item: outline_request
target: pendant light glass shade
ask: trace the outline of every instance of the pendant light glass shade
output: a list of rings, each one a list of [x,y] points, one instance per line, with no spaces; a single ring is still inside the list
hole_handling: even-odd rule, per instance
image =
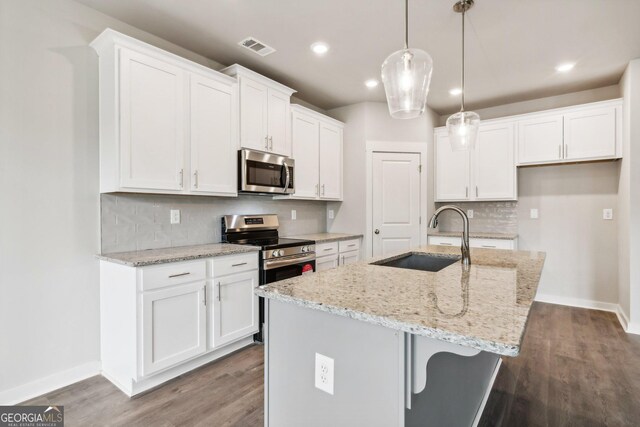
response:
[[[395,52],[388,56],[382,65],[381,77],[384,85],[389,111],[393,118],[404,119],[411,119],[419,116],[425,111],[427,98],[433,67],[433,60],[427,52],[419,49],[407,48]]]
[[[478,114],[474,112],[461,111],[452,115],[447,119],[446,124],[449,136],[450,144],[453,151],[467,151],[474,148],[480,123],[480,118]]]

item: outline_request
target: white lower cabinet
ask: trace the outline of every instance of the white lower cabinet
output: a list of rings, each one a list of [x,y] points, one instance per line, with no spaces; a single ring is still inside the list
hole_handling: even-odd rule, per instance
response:
[[[513,239],[499,239],[477,238],[469,238],[469,246],[473,248],[485,248],[496,249],[517,250],[517,238]],[[461,237],[439,236],[428,236],[428,245],[437,245],[459,247],[461,246]]]
[[[347,265],[351,264],[356,263],[360,260],[359,254],[359,250],[355,250],[357,251],[353,251],[345,252],[340,254],[340,265]]]
[[[331,255],[317,258],[316,261],[316,271],[318,272],[332,269],[338,267],[339,263],[339,258],[337,254],[333,254],[335,255]]]
[[[142,376],[146,376],[194,357],[206,353],[206,328],[205,281],[199,281],[191,284],[174,286],[164,289],[146,292],[141,295],[142,309]]]
[[[351,264],[360,261],[360,239],[353,239],[344,241],[316,244],[316,252],[317,256],[316,263],[316,271],[322,271],[336,268],[339,266]]]
[[[258,331],[258,297],[253,293],[259,282],[258,265],[258,252],[142,267],[131,267],[107,261],[100,261],[100,276],[101,356],[103,375],[128,395],[132,396],[236,350],[253,342],[252,335]]]

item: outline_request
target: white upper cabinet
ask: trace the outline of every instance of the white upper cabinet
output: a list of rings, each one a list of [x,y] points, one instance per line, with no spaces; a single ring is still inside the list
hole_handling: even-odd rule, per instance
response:
[[[510,120],[517,121],[518,131],[518,165],[529,165],[613,159],[622,157],[621,125],[622,109],[622,100],[613,100],[560,109],[549,112],[519,116]]]
[[[181,190],[184,183],[184,157],[185,143],[184,120],[185,115],[184,94],[184,73],[182,69],[174,65],[131,50],[121,49],[120,54],[119,70],[120,82],[118,89],[120,112],[120,183],[122,187],[133,189],[170,190]]]
[[[296,91],[239,65],[235,64],[221,71],[226,74],[237,78],[240,83],[240,143],[241,147],[287,156],[291,156],[290,115],[290,97]]]
[[[236,180],[238,139],[237,132],[237,83],[235,79],[112,30],[108,28],[90,44],[99,54],[100,154],[100,192],[129,192],[237,196]]]
[[[512,200],[517,198],[517,194],[514,136],[514,123],[509,122],[505,123],[491,123],[480,126],[475,149],[472,155],[472,160],[474,180],[473,194],[474,200]]]
[[[566,114],[564,116],[564,138],[565,150],[564,154],[566,160],[586,160],[603,158],[616,156],[616,108],[610,107],[602,107],[598,108],[588,109]]]
[[[449,142],[449,137],[446,128],[437,130],[435,134],[435,167],[436,201],[456,201],[469,200],[470,170],[470,157],[468,151],[453,151]]]
[[[343,128],[344,124],[307,108],[293,104],[291,108],[291,122],[292,156],[295,161],[295,194],[288,196],[279,196],[276,198],[288,198],[314,200],[342,200],[343,178]]]
[[[292,150],[293,157],[295,161],[295,198],[299,198],[314,199],[319,197],[319,160],[318,156],[319,150],[319,121],[315,118],[296,110],[292,111],[292,139],[293,143]]]
[[[320,198],[328,200],[342,200],[342,187],[343,181],[342,177],[343,171],[343,162],[342,158],[343,150],[343,130],[342,126],[320,121],[320,150],[319,154],[320,166]]]
[[[190,78],[190,120],[191,184],[190,188],[192,193],[201,193],[213,195],[237,195],[237,145],[225,142],[237,140],[236,102],[237,98],[236,87],[203,76],[192,74]]]
[[[556,162],[562,160],[563,132],[563,120],[562,115],[545,115],[518,121],[518,138],[519,164],[537,164],[551,162]]]

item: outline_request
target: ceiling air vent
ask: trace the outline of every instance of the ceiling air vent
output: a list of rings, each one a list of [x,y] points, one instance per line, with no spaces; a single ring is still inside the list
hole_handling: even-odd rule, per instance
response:
[[[252,51],[257,54],[261,56],[265,56],[275,52],[275,49],[267,45],[252,37],[248,37],[237,44],[243,47]]]

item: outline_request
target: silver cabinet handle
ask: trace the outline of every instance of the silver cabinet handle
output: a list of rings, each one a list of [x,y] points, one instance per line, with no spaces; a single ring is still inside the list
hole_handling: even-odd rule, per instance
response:
[[[269,150],[273,151],[273,140],[272,136],[269,136]]]
[[[562,145],[559,145],[558,148],[558,158],[561,159],[562,159]]]
[[[174,278],[184,276],[191,274],[190,272],[185,272],[183,273],[175,274],[167,276],[170,278]]]
[[[290,176],[290,172],[287,164],[285,160],[283,163],[283,165],[286,175],[286,179],[285,184],[283,189],[283,193],[286,193],[289,187],[291,177]]]
[[[438,244],[441,245],[451,246],[454,244],[450,243],[449,243],[442,242]]]
[[[327,248],[323,249],[323,251],[330,251],[334,249],[332,248]]]
[[[476,198],[478,197],[478,187],[476,184],[475,188]]]
[[[325,184],[322,184],[321,188],[322,188],[321,192],[323,197],[325,194]]]
[[[319,195],[319,184],[316,184],[315,187],[316,192],[315,190],[315,192],[318,197]]]
[[[566,159],[568,156],[568,144],[565,144],[564,147],[565,147],[564,156]]]
[[[380,234],[380,230],[379,229],[375,229],[374,232],[376,235]]]
[[[204,298],[203,302],[206,307],[207,303],[207,287],[205,284],[204,289]]]
[[[492,245],[482,245],[483,248],[495,248],[498,246]]]
[[[469,191],[468,187],[465,187],[465,198],[468,198],[469,194],[467,193],[469,193],[468,189]]]
[[[232,267],[236,267],[240,266],[245,265],[248,263],[246,262],[241,262],[243,263],[233,264],[232,263]]]
[[[269,150],[269,145],[268,136],[265,136],[265,149],[268,150]]]
[[[182,189],[184,182],[184,169],[180,169],[179,176],[180,186]]]
[[[221,301],[221,282],[218,282],[217,287],[218,285],[218,301]]]
[[[355,244],[352,244],[348,245],[348,247],[354,247],[357,245]]]
[[[197,169],[194,173],[194,187],[197,188],[198,188],[198,173]]]

